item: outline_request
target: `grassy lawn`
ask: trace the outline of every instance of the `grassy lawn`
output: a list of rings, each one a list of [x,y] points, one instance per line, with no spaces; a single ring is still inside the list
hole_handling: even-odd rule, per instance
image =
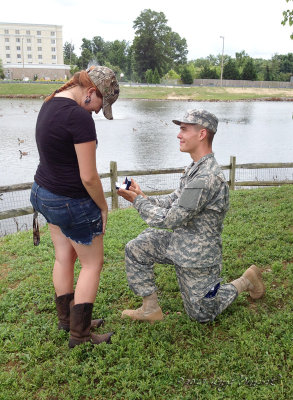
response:
[[[293,185],[271,189],[240,190],[231,193],[231,206],[225,221],[223,236],[223,277],[226,282],[238,277],[250,264],[255,263],[262,269],[267,290],[264,299],[253,301],[244,293],[220,316],[212,323],[200,324],[189,319],[184,311],[173,267],[157,265],[155,270],[160,302],[165,315],[164,321],[153,325],[120,319],[122,309],[140,306],[140,300],[128,288],[124,268],[124,245],[146,227],[134,209],[120,210],[110,213],[105,243],[105,265],[102,275],[100,288],[94,307],[94,317],[105,317],[106,323],[99,332],[115,331],[111,345],[103,344],[95,347],[85,344],[68,350],[68,333],[58,331],[51,277],[54,254],[47,227],[42,229],[40,246],[33,248],[31,231],[0,238],[0,388],[0,400],[36,399],[57,400],[151,399],[158,400],[216,400],[221,399],[242,400],[293,399],[293,348],[292,344],[293,334]]]
[[[153,87],[125,86],[121,83],[121,91],[120,98],[125,99],[167,99],[174,100],[176,99],[202,101],[225,101],[257,99],[278,99],[282,98],[293,99],[293,89],[276,89],[254,88],[232,88],[210,87]],[[34,84],[17,83],[13,84],[0,84],[0,96],[17,96],[21,97],[32,96],[46,96],[60,87],[60,84]]]

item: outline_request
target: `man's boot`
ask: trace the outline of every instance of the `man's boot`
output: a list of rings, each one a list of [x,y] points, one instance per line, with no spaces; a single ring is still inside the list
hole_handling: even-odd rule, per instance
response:
[[[244,273],[241,277],[231,282],[236,288],[239,294],[244,291],[248,291],[250,295],[253,299],[258,299],[263,296],[265,292],[265,288],[263,283],[260,269],[254,265],[251,265]]]
[[[111,337],[114,332],[110,332],[105,334],[100,335],[94,334],[90,332],[91,324],[91,320],[93,307],[93,303],[84,303],[80,304],[72,305],[70,311],[70,330],[69,347],[73,348],[77,345],[87,342],[91,342],[93,344],[99,344],[104,342],[111,343]]]
[[[58,329],[60,330],[64,330],[68,332],[70,331],[70,303],[73,302],[74,297],[74,293],[71,293],[63,295],[57,297],[56,292],[55,294],[55,300],[58,318]],[[102,319],[91,320],[91,328],[97,328],[104,324],[104,320]]]
[[[145,297],[143,297],[143,306],[135,310],[124,310],[122,313],[122,318],[129,317],[133,320],[147,321],[153,324],[156,320],[157,321],[163,320],[163,314],[161,309],[158,303],[157,295],[156,291],[150,295]]]

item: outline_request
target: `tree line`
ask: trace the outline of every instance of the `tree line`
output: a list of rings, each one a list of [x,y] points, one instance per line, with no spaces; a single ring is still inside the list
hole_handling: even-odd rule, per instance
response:
[[[114,70],[120,80],[127,81],[154,83],[171,80],[180,80],[186,84],[191,84],[195,78],[208,79],[219,79],[221,75],[221,69],[222,55],[210,55],[204,58],[187,61],[188,49],[186,39],[182,38],[167,25],[167,19],[163,12],[157,12],[150,9],[144,9],[132,24],[136,34],[132,43],[125,40],[106,41],[100,36],[96,36],[91,39],[82,38],[81,53],[79,57],[75,54],[73,45],[67,41],[64,46],[64,63],[71,65],[71,72],[86,68],[93,64],[98,65],[105,65]],[[269,60],[250,57],[244,50],[236,53],[234,57],[223,55],[223,79],[239,80],[289,81],[293,73],[293,53],[282,55],[276,54]]]

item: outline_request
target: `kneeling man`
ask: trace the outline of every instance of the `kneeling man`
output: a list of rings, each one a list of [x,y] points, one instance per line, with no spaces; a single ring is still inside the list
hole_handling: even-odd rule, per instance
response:
[[[117,193],[132,203],[142,218],[150,227],[126,245],[125,253],[126,270],[129,287],[139,296],[143,298],[143,305],[135,310],[123,310],[122,317],[152,322],[163,319],[163,313],[158,303],[157,292],[153,268],[154,263],[174,265],[185,309],[190,318],[202,322],[212,321],[236,299],[239,293],[247,290],[253,299],[261,298],[265,292],[260,270],[254,265],[250,266],[241,277],[228,284],[221,284],[222,254],[221,234],[223,227],[223,221],[229,205],[229,187],[212,151],[212,141],[217,130],[218,120],[216,116],[205,110],[191,110],[186,113],[183,118],[172,121],[181,127],[177,137],[180,141],[180,151],[189,153],[192,159],[191,163],[186,169],[180,180],[179,188],[169,195],[156,198],[148,197],[142,192],[138,184],[132,179],[129,190],[119,189]]]

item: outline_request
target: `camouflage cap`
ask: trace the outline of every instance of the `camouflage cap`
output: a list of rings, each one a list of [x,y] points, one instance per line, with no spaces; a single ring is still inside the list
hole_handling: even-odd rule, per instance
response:
[[[106,118],[110,120],[114,119],[113,118],[112,111],[112,105],[117,99],[119,95],[119,85],[117,81],[116,77],[113,71],[107,67],[103,66],[95,66],[87,70],[89,77],[93,83],[99,90],[103,97],[103,113]]]
[[[205,110],[201,109],[198,110],[196,109],[192,110],[188,110],[182,119],[178,120],[173,120],[172,122],[178,125],[182,123],[191,124],[197,124],[202,126],[210,130],[214,133],[216,133],[218,124],[218,118],[213,114]]]

